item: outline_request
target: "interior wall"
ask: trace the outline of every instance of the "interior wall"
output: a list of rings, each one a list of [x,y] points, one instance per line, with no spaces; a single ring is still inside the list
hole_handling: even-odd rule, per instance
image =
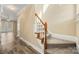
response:
[[[49,5],[44,15],[43,14],[43,19],[47,21],[48,23],[48,28],[51,32],[55,33],[64,34],[71,35],[75,35],[75,28],[74,15],[74,6],[72,5]],[[52,25],[52,26],[51,27],[51,25]]]
[[[40,50],[38,51],[43,52],[42,48],[39,44],[38,39],[35,38],[34,33],[34,27],[35,15],[34,16],[35,10],[35,5],[29,5],[25,7],[22,11],[18,18],[19,21],[20,19],[20,36],[26,41],[27,41],[34,46],[35,46],[35,49]]]
[[[77,7],[76,12],[76,13],[78,17],[75,19],[77,20],[76,23],[76,33],[78,37],[79,35],[79,4],[75,6]]]
[[[47,21],[48,25],[48,30],[53,33],[61,34],[70,35],[76,35],[76,29],[75,28],[76,24],[75,26],[74,13],[74,5],[60,5],[62,4],[58,5],[59,4],[55,5],[51,4],[53,5],[49,5],[47,9],[43,15],[43,20]],[[59,42],[63,43],[64,42],[65,44],[66,41],[62,41],[54,40],[50,42],[57,43],[61,43]]]
[[[76,32],[77,30],[76,34],[77,32],[77,36],[79,36],[79,20],[76,25],[77,27]]]

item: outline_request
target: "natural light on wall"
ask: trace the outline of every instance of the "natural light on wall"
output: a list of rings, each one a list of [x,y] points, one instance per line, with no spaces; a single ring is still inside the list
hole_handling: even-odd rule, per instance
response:
[[[43,15],[47,9],[49,5],[50,4],[44,4],[43,7]]]

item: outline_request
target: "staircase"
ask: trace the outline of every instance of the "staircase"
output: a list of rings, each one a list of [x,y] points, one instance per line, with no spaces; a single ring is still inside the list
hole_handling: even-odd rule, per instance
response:
[[[65,35],[57,34],[53,33],[49,35],[48,35],[47,39],[48,37],[47,43],[47,47],[48,47],[45,51],[45,53],[54,54],[78,54],[78,48],[77,50],[78,46],[77,48],[77,43],[76,43],[78,39],[79,38],[75,36]],[[54,42],[53,43],[53,41],[54,41]],[[58,42],[58,43],[57,44],[57,42]]]
[[[74,43],[70,44],[47,44],[48,48],[48,49],[45,50],[45,54],[78,54],[78,52],[76,48],[76,44]]]
[[[44,53],[47,54],[77,54],[79,50],[78,45],[79,47],[79,38],[75,36],[63,35],[52,33],[50,31],[50,35],[47,29],[47,23],[44,23],[36,13],[35,15],[40,21],[40,23],[42,23],[44,27],[44,35],[43,33],[44,37],[43,42],[44,40],[43,44],[44,42]],[[67,44],[69,43],[65,44],[66,43],[60,44],[55,44],[51,43],[53,44],[48,43],[49,38],[50,38],[54,39],[52,38],[59,40],[70,41],[75,43],[69,44],[71,43]],[[40,38],[40,40],[41,40],[41,39]]]

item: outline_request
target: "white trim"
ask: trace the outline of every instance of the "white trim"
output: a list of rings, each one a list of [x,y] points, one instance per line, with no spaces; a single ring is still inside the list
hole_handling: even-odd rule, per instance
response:
[[[28,41],[19,36],[20,39],[32,47],[39,52],[39,53],[44,54],[44,51],[43,51],[39,48],[35,46]]]
[[[60,40],[64,40],[71,41],[76,43],[76,47],[79,54],[79,37],[77,36],[64,35],[58,34],[53,33],[49,32],[50,33],[52,37],[50,38],[54,38]]]
[[[49,33],[51,36],[51,38],[54,38],[59,40],[63,40],[75,42],[79,39],[77,36],[65,35],[53,33],[49,32]]]

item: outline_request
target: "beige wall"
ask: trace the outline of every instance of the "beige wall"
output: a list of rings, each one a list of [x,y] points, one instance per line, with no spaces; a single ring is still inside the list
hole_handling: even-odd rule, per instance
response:
[[[76,12],[77,11],[76,13],[78,16],[76,19],[77,20],[76,23],[76,32],[77,36],[79,36],[79,4],[75,6],[77,6]]]
[[[78,37],[79,35],[79,20],[76,25],[77,29],[76,27],[77,35]]]
[[[74,6],[72,5],[49,5],[44,15],[43,16],[43,20],[46,20],[48,23],[48,30],[52,32],[53,33],[61,34],[72,35],[76,35],[75,25],[74,16]],[[49,41],[55,43],[61,43],[59,42],[64,43],[62,42],[66,43],[64,41],[52,40],[54,41]]]
[[[49,5],[49,6],[43,17],[43,19],[47,21],[48,23],[48,29],[52,32],[62,34],[75,35],[75,28],[74,15],[74,6],[72,5]],[[52,25],[52,26],[51,27],[51,25]]]
[[[36,6],[32,5],[29,5],[25,7],[21,13],[18,18],[19,21],[20,19],[20,36],[25,40],[32,44],[34,47],[35,45],[35,49],[38,48],[37,50],[41,51],[42,53],[42,48],[39,43],[38,38],[37,40],[34,36],[34,31],[33,33],[34,29],[34,23],[35,17],[34,12],[35,14],[35,8],[34,7]]]

